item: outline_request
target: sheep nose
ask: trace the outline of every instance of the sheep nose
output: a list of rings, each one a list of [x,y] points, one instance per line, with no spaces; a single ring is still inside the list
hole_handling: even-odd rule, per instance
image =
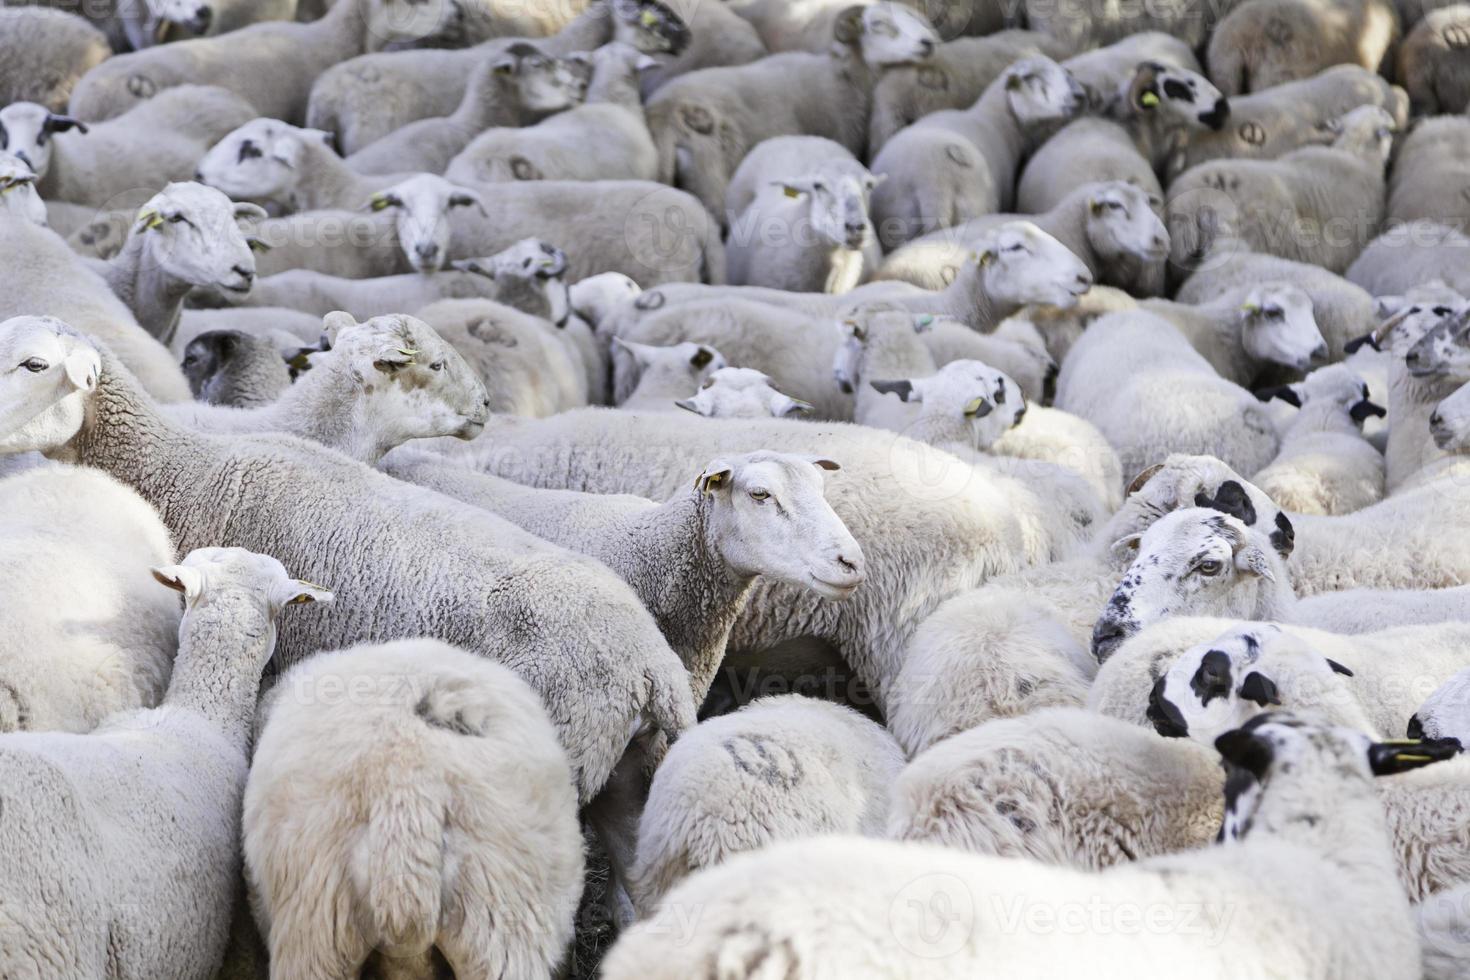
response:
[[[1324,342],[1313,349],[1311,356],[1312,362],[1317,363],[1325,362],[1328,357],[1328,348]]]
[[[213,13],[212,8],[208,6],[200,6],[196,11],[188,26],[197,34],[202,34],[206,33],[212,23]]]
[[[255,271],[236,264],[231,270],[241,277],[245,282],[250,283],[254,281],[256,275]]]
[[[193,181],[200,183],[204,183],[204,176],[201,170],[196,170],[193,175]]]
[[[28,155],[24,150],[18,151],[14,154],[19,160],[27,165],[30,169],[34,170],[35,168]]]
[[[1421,740],[1424,738],[1424,732],[1421,720],[1417,714],[1413,714],[1409,720],[1407,728],[1407,738]]]
[[[1429,423],[1432,428],[1441,428],[1443,425],[1443,419],[1437,411],[1430,416]]]
[[[439,246],[435,243],[418,244],[415,249],[417,255],[424,260],[432,260],[436,259],[440,251]]]
[[[1085,272],[1077,275],[1076,279],[1078,284],[1089,289],[1093,286],[1093,277],[1090,272]]]
[[[1091,640],[1092,651],[1095,658],[1099,663],[1105,662],[1122,642],[1127,638],[1127,631],[1123,624],[1113,621],[1101,620],[1095,626]]]
[[[1406,363],[1418,363],[1420,359],[1420,354],[1416,351],[1411,351],[1405,356]]]
[[[933,54],[936,48],[935,42],[931,39],[926,38],[921,40],[920,45],[921,57],[927,57]]]

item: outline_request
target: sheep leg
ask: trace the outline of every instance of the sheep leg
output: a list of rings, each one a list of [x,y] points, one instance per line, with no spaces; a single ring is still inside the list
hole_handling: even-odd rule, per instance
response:
[[[650,781],[647,771],[647,749],[640,740],[631,743],[602,790],[584,809],[584,816],[607,851],[611,870],[606,899],[611,920],[619,930],[633,924],[635,913],[628,889],[629,877],[635,858],[638,823],[648,796]]]

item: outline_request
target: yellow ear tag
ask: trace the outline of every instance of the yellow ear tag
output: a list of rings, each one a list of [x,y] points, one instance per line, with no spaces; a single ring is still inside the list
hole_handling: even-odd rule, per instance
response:
[[[640,19],[641,23],[644,27],[654,27],[658,22],[658,17],[653,11],[645,10],[641,15]]]
[[[1251,303],[1246,303],[1241,306],[1242,311],[1253,315],[1259,311],[1259,306]]]
[[[375,212],[383,210],[390,206],[387,199],[379,195],[375,195],[370,201],[371,210]]]
[[[1157,106],[1160,102],[1159,96],[1152,92],[1145,92],[1140,99],[1140,104],[1147,108],[1152,108]]]
[[[789,186],[784,186],[783,191],[786,197],[791,198],[796,198],[800,197],[801,191]]]
[[[723,481],[723,474],[717,473],[703,478],[701,482],[703,483],[703,489],[706,494],[712,493]]]
[[[964,411],[964,415],[969,416],[973,416],[977,413],[984,402],[983,398],[977,397],[966,404]]]
[[[995,258],[995,253],[992,251],[986,251],[979,256],[978,263],[981,267],[987,267],[992,264]]]
[[[920,329],[926,328],[932,325],[935,319],[932,315],[921,315],[916,322],[916,326]]]

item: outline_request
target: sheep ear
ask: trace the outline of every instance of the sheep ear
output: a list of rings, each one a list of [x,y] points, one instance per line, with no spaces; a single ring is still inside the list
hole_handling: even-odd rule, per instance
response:
[[[922,397],[915,389],[912,383],[908,380],[885,381],[881,380],[869,381],[870,387],[882,394],[895,394],[904,402],[917,402],[922,401]]]
[[[1275,582],[1275,577],[1265,552],[1258,546],[1251,544],[1244,547],[1235,555],[1235,566],[1241,571],[1256,575],[1270,582]]]
[[[1302,407],[1301,399],[1295,390],[1290,385],[1283,385],[1259,390],[1255,394],[1260,401],[1267,402],[1274,398],[1280,399],[1288,404],[1298,408]]]
[[[786,418],[796,415],[806,415],[814,411],[814,407],[810,404],[782,394],[773,400],[772,405],[775,417]]]
[[[1108,549],[1115,560],[1125,560],[1131,562],[1134,556],[1139,550],[1142,534],[1132,533],[1116,540]]]
[[[679,399],[674,402],[677,407],[699,415],[703,415],[694,399]]]
[[[481,197],[477,192],[458,188],[448,199],[447,204],[449,209],[474,205],[483,217],[488,217],[488,213]]]
[[[269,216],[264,208],[252,203],[236,203],[233,208],[233,215],[237,221],[263,221]]]
[[[393,343],[379,350],[373,360],[373,367],[381,372],[391,374],[414,363],[416,357],[420,352],[414,349],[401,347]]]
[[[842,467],[835,461],[821,457],[813,456],[808,458],[815,466],[825,471],[839,471]]]
[[[492,280],[496,278],[495,270],[492,265],[482,265],[477,259],[463,259],[461,260],[452,260],[449,265],[453,270],[479,275]]]
[[[156,581],[165,586],[183,594],[187,600],[192,601],[201,593],[204,586],[203,576],[197,569],[182,565],[170,565],[151,568],[151,572]]]
[[[287,580],[277,584],[272,590],[272,599],[275,604],[283,606],[312,603],[330,603],[334,601],[334,594],[325,588],[303,580]]]
[[[89,130],[88,126],[74,117],[54,114],[48,114],[43,124],[43,132],[50,133],[57,133],[66,132],[72,129],[76,129],[82,134],[87,134]]]
[[[1141,490],[1155,475],[1163,469],[1164,465],[1162,462],[1149,467],[1138,474],[1128,486],[1125,492],[1125,498]]]
[[[710,348],[701,345],[691,357],[689,362],[691,366],[697,369],[702,369],[707,366],[714,360],[715,354]]]
[[[625,340],[623,338],[614,336],[611,342],[612,346],[623,350],[632,357],[636,366],[641,370],[646,369],[650,362],[649,352],[650,348],[646,345]]]
[[[162,227],[165,222],[163,217],[156,209],[146,208],[138,214],[134,230],[139,233],[156,230]]]
[[[729,464],[722,461],[713,461],[697,479],[695,486],[698,491],[705,494],[713,494],[716,490],[728,487],[733,473],[733,467]]]
[[[518,60],[514,55],[506,54],[492,62],[490,69],[494,74],[504,76],[514,74],[517,69],[518,64]]]
[[[860,5],[853,5],[846,8],[840,12],[834,24],[833,40],[839,44],[850,45],[857,43],[864,32],[863,14],[864,8]]]
[[[1278,688],[1272,680],[1259,672],[1253,671],[1245,677],[1237,691],[1239,697],[1252,702],[1261,707],[1282,704]]]
[[[64,371],[68,379],[77,390],[85,392],[93,390],[98,383],[100,372],[100,359],[94,351],[86,350],[78,350],[68,355],[63,362]]]
[[[323,319],[323,336],[326,340],[328,345],[327,349],[336,344],[342,331],[357,326],[357,322],[351,314],[344,311],[335,311],[326,315]]]
[[[1353,671],[1344,665],[1329,658],[1324,658],[1332,671],[1339,674],[1350,677],[1355,676]]]

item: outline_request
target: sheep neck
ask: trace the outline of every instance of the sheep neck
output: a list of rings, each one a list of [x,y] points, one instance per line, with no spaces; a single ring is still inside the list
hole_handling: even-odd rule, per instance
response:
[[[555,111],[533,111],[521,105],[519,97],[508,85],[499,82],[498,77],[490,86],[469,84],[461,104],[449,118],[456,126],[463,127],[469,132],[478,132],[495,127],[522,127],[530,125],[552,115]]]
[[[158,260],[150,254],[148,233],[134,230],[129,236],[122,249],[105,267],[104,278],[112,291],[132,312],[139,324],[150,334],[166,345],[172,341],[181,317],[184,301],[192,285],[170,275]]]
[[[1246,351],[1243,342],[1242,326],[1239,315],[1239,302],[1231,297],[1198,309],[1200,320],[1190,314],[1196,311],[1181,304],[1183,316],[1169,320],[1189,340],[1190,344],[1226,378],[1241,384],[1249,384],[1264,366]]]
[[[1385,455],[1387,487],[1391,491],[1429,464],[1450,455],[1438,449],[1429,431],[1429,419],[1439,402],[1457,390],[1458,382],[1429,378],[1417,378],[1409,373],[1401,356],[1392,356],[1389,378],[1389,418],[1394,422],[1389,428]]]
[[[334,357],[308,372],[272,405],[255,411],[273,423],[270,427],[293,433],[334,449],[371,466],[398,443],[389,431],[394,413],[380,411],[381,405],[369,389],[376,385],[392,385],[388,378],[364,379],[352,368]]]
[[[707,695],[723,656],[728,637],[756,577],[731,568],[710,536],[710,519],[714,500],[695,489],[648,510],[622,519],[607,529],[591,553],[615,569],[633,587],[648,608],[669,643],[689,671],[697,704]]]
[[[989,148],[999,144],[1005,151],[1005,159],[1012,161],[1011,183],[1014,183],[1014,170],[1028,150],[1033,148],[1038,139],[1030,138],[1011,111],[1004,83],[998,82],[988,87],[969,109],[964,110],[965,115],[975,123],[984,127],[987,147],[977,147],[992,160],[1000,158]],[[1010,186],[1004,181],[1005,174],[997,174],[998,186]],[[1038,127],[1038,134],[1051,131],[1045,127]],[[1009,192],[1002,195],[1003,203],[1010,199]]]
[[[322,65],[328,67],[371,51],[369,32],[370,24],[367,14],[368,0],[342,0],[333,5],[322,17],[313,22],[292,26],[298,28],[298,35],[304,42],[298,49],[311,52],[313,57],[319,57]]]
[[[608,104],[642,112],[642,98],[635,69],[624,60],[616,60],[598,66],[589,85],[584,104]]]
[[[1283,436],[1283,443],[1289,443],[1292,439],[1322,433],[1328,433],[1361,436],[1361,430],[1343,406],[1330,401],[1318,401],[1305,404],[1291,421]]]
[[[241,751],[245,750],[252,724],[261,672],[276,646],[276,629],[267,609],[253,596],[227,591],[217,595],[208,594],[186,611],[180,633],[180,646],[164,701],[169,706],[199,713]]]
[[[338,155],[324,144],[312,148],[310,160],[295,171],[297,180],[283,202],[292,212],[328,209],[356,209],[364,207],[373,193],[392,183],[392,178],[370,177],[353,172]]]
[[[1021,308],[1019,304],[996,301],[987,288],[983,271],[976,262],[966,261],[956,279],[939,295],[943,298],[937,304],[930,298],[926,303],[922,298],[911,305],[920,312],[943,312],[952,314],[963,320],[976,330],[988,333],[1001,321]]]

